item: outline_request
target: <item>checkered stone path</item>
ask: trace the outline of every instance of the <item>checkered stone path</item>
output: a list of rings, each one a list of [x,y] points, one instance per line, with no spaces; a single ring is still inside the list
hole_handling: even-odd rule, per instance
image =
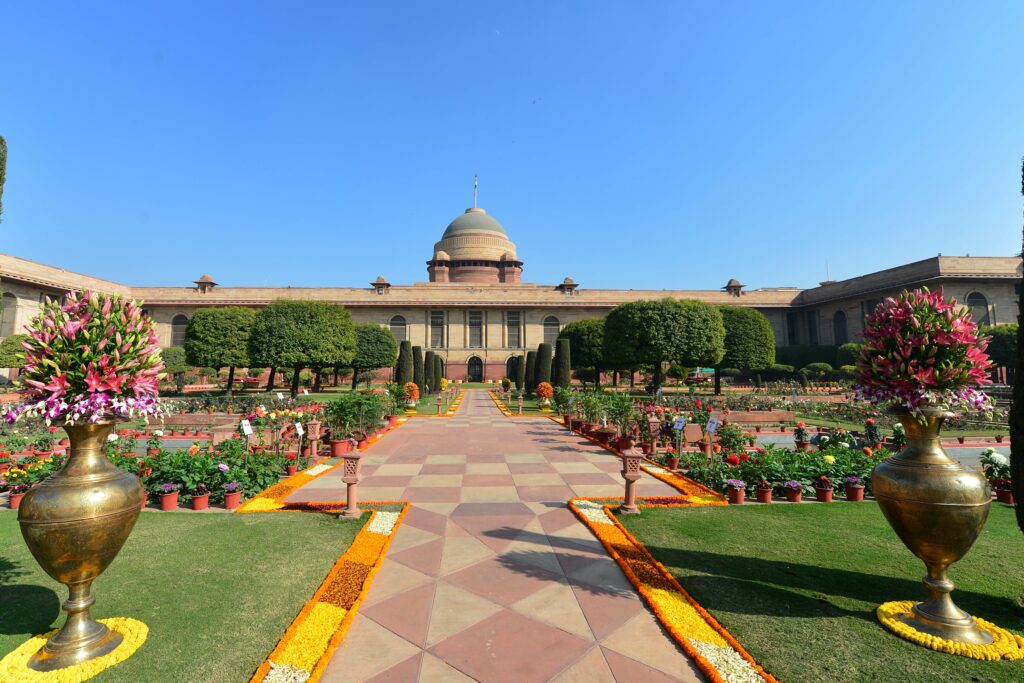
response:
[[[621,460],[549,420],[504,418],[484,391],[469,390],[456,417],[448,419],[412,419],[374,445],[363,458],[360,500],[408,500],[412,504],[364,603],[321,679],[328,682],[428,682],[537,683],[545,681],[599,683],[701,681],[703,676],[663,630],[601,545],[565,506],[573,496],[622,496]],[[330,472],[295,492],[288,501],[341,501],[345,491],[340,475]],[[639,495],[668,496],[678,492],[645,474],[638,484]]]

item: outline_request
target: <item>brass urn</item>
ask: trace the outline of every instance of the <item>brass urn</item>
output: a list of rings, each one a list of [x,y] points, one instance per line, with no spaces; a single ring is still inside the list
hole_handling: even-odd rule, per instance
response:
[[[70,453],[64,468],[28,491],[19,508],[18,519],[24,539],[35,559],[50,576],[69,588],[69,598],[62,606],[67,615],[65,625],[30,659],[29,666],[36,671],[50,671],[81,663],[110,652],[122,642],[122,636],[92,619],[89,609],[96,599],[90,592],[91,583],[113,560],[129,535],[139,515],[142,490],[139,478],[116,467],[106,458],[103,448],[113,427],[113,422],[65,426],[70,443]]]
[[[923,582],[930,595],[901,619],[916,630],[949,640],[973,644],[989,644],[993,638],[978,626],[973,617],[956,606],[949,595],[955,586],[947,575],[948,567],[962,558],[974,544],[988,517],[991,501],[991,489],[981,472],[970,471],[949,457],[941,447],[939,436],[942,423],[953,414],[937,406],[921,406],[921,419],[902,409],[892,409],[904,426],[908,447],[875,466],[872,475],[872,485],[875,496],[887,520],[907,547],[926,564],[927,572]]]

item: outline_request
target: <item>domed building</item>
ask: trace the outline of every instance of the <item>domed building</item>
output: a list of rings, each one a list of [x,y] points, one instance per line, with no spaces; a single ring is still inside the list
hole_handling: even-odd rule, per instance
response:
[[[474,207],[467,210],[448,225],[441,238],[434,246],[434,257],[427,263],[430,282],[515,283],[520,283],[523,263],[516,258],[516,246],[509,239],[502,225],[482,208]]]

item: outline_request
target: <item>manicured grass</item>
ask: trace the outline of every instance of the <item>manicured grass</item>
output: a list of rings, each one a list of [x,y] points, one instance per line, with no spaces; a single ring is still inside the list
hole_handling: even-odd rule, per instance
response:
[[[969,437],[973,436],[986,437],[992,437],[998,434],[1008,435],[1008,426],[996,424],[988,428],[982,429],[959,429],[943,428],[941,436],[948,437],[962,436]],[[836,420],[808,414],[796,413],[797,420],[804,421],[810,424],[835,428],[842,428],[848,431],[864,431],[864,425],[840,420]],[[884,434],[889,434],[892,430],[883,430]]]
[[[1024,681],[1024,662],[985,662],[939,653],[903,640],[886,631],[874,617],[875,606],[886,601],[924,599],[924,565],[903,546],[874,503],[844,503],[821,504],[645,509],[640,516],[619,517],[624,524],[706,609],[712,612],[769,672],[786,682],[853,681]],[[1024,565],[1024,534],[1016,527],[1010,507],[994,504],[983,534],[966,558],[953,567],[954,598],[962,609],[1024,635],[1021,570]]]
[[[205,514],[143,512],[119,556],[93,585],[97,599],[93,617],[129,616],[145,622],[150,630],[148,640],[132,658],[94,678],[97,683],[152,681],[247,681],[277,643],[294,617],[323,581],[332,565],[345,551],[365,520],[345,521],[315,513]],[[25,546],[13,511],[0,512],[0,657],[32,636],[63,624],[59,603],[67,597],[66,589],[43,573]]]

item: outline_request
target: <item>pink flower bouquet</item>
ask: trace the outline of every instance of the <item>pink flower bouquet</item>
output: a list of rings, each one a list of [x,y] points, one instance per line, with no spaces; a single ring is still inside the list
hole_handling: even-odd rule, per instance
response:
[[[925,404],[965,408],[986,411],[991,409],[989,398],[978,388],[991,383],[988,377],[992,364],[985,352],[990,337],[979,337],[976,324],[967,310],[957,310],[953,300],[945,301],[941,288],[935,292],[923,289],[902,293],[898,299],[886,298],[866,320],[863,345],[858,361],[855,391],[858,397],[876,403],[891,401],[912,411]]]
[[[25,358],[21,379],[27,391],[27,399],[5,413],[4,418],[10,424],[27,414],[43,417],[47,422],[62,421],[68,424],[94,423],[107,419],[159,415],[161,411],[157,396],[163,365],[152,321],[135,302],[126,302],[121,296],[99,295],[86,291],[80,294],[69,292],[63,305],[58,301],[48,301],[26,329],[31,337],[24,342]]]

